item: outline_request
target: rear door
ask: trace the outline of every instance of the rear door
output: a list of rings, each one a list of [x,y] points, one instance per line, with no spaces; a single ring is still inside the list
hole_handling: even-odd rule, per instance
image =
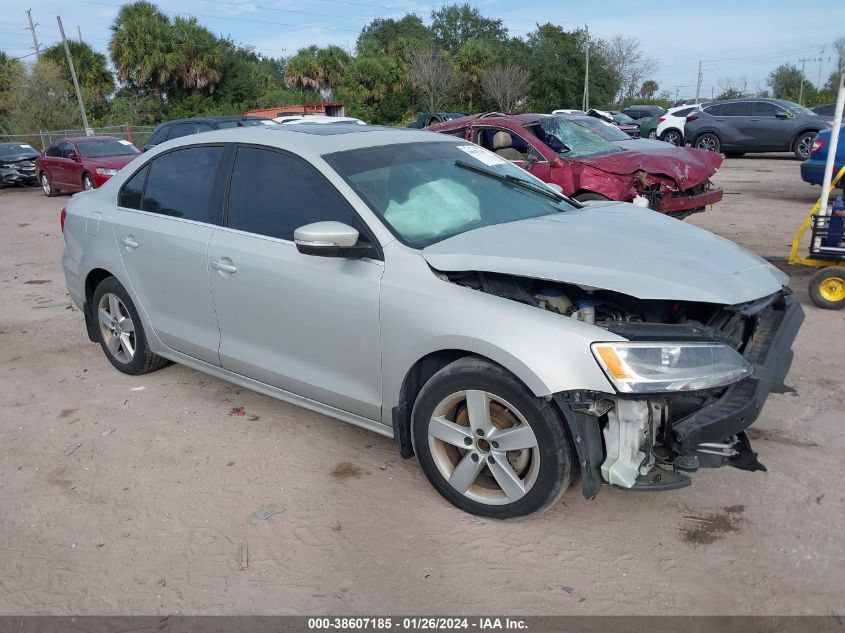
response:
[[[224,151],[223,145],[202,145],[179,148],[159,155],[131,178],[121,189],[114,228],[117,244],[132,290],[160,340],[171,349],[210,363],[218,364],[219,332],[208,280],[207,249],[209,240],[222,219],[222,182],[218,177]]]
[[[383,262],[377,259],[344,259],[300,254],[293,241],[293,232],[298,227],[317,221],[336,220],[358,228],[365,235],[365,225],[335,187],[307,161],[276,149],[239,146],[234,162],[226,210],[227,227],[216,230],[209,245],[210,282],[220,327],[220,359],[223,367],[241,375],[372,420],[381,419],[381,352],[379,321],[379,299]]]

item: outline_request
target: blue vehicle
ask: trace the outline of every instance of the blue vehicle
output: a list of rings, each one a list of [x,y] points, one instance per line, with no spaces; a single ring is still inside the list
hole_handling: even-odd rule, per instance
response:
[[[814,140],[807,160],[801,163],[801,176],[803,180],[811,184],[821,185],[823,181],[825,164],[827,159],[831,136],[831,129],[828,128],[820,131]],[[840,131],[833,175],[834,177],[838,171],[845,163],[845,126]]]

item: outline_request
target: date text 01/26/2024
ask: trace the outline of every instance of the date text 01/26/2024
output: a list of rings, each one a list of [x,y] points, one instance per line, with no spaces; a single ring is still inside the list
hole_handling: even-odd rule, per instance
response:
[[[481,617],[477,618],[455,617],[406,617],[402,618],[382,617],[342,617],[338,618],[308,618],[308,630],[339,630],[343,631],[360,630],[431,630],[435,631],[450,630],[527,630],[527,624],[524,620],[505,617]]]

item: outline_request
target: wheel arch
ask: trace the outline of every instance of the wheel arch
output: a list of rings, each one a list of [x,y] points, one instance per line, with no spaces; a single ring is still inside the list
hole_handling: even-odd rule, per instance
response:
[[[795,144],[801,136],[807,133],[812,133],[818,135],[821,130],[817,128],[809,127],[805,127],[796,132],[792,137],[790,144],[791,149]]]
[[[105,279],[109,277],[117,277],[113,273],[103,268],[94,268],[87,273],[85,280],[85,297],[86,303],[90,304],[97,286]]]
[[[411,437],[411,418],[414,404],[422,388],[434,374],[450,364],[462,358],[471,357],[488,362],[505,370],[536,395],[538,390],[543,391],[540,378],[532,373],[524,367],[516,371],[504,364],[486,355],[466,349],[450,348],[431,352],[418,359],[406,372],[400,386],[397,403],[392,409],[391,413],[394,437],[399,445],[400,455],[404,458],[411,458],[414,454]]]

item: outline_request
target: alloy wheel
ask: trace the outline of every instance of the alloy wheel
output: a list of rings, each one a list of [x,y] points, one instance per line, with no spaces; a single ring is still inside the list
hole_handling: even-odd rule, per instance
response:
[[[41,173],[41,184],[44,192],[48,197],[51,193],[52,189],[51,184],[48,177],[45,173]]]
[[[697,148],[707,151],[715,151],[716,147],[716,143],[714,139],[709,136],[705,136],[698,140],[697,144]]]
[[[90,176],[86,174],[83,178],[83,187],[85,191],[91,190],[95,188],[94,183]]]
[[[116,294],[110,293],[104,293],[99,301],[97,315],[101,336],[109,352],[118,362],[126,364],[130,363],[134,357],[136,348],[136,340],[134,323],[126,306]]]
[[[809,158],[811,148],[815,137],[807,135],[799,139],[797,148],[798,154],[805,160]]]
[[[480,503],[492,505],[502,505],[514,502],[526,495],[537,480],[540,464],[539,447],[534,431],[520,412],[505,400],[492,393],[479,390],[468,390],[454,393],[442,400],[434,409],[428,427],[429,448],[437,469],[450,485],[466,497]]]
[[[677,132],[671,131],[665,134],[663,140],[668,143],[675,146],[680,146],[681,142],[680,136]]]

